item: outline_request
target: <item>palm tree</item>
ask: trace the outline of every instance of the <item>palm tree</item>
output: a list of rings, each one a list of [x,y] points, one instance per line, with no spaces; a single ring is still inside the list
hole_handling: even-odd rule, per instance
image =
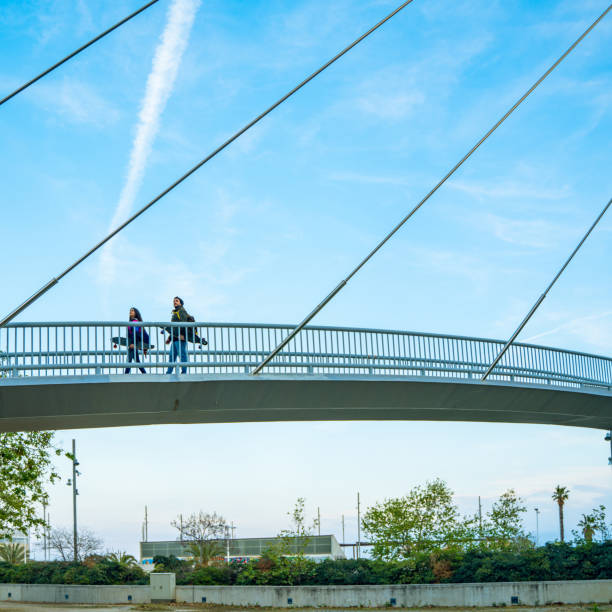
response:
[[[0,544],[0,560],[12,564],[18,564],[23,562],[24,558],[24,548],[22,544],[10,542]]]
[[[200,542],[194,541],[189,543],[187,550],[190,555],[193,559],[196,566],[209,566],[218,558],[224,554],[223,547],[220,541],[216,540],[205,540]]]
[[[593,541],[593,537],[595,533],[597,524],[596,519],[593,515],[586,515],[582,514],[582,519],[578,523],[578,527],[580,527],[584,537],[584,539],[587,543],[591,543]]]
[[[563,508],[565,503],[569,496],[570,492],[568,488],[557,485],[551,498],[557,502],[559,509],[560,533],[560,541],[564,543],[564,525]]]
[[[107,558],[111,561],[115,562],[121,566],[127,569],[139,565],[135,557],[125,552],[117,551],[119,552],[112,552],[107,555]]]

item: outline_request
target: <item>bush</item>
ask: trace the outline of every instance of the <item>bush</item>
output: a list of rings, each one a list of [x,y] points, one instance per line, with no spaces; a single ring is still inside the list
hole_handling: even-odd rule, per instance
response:
[[[214,585],[353,585],[450,583],[515,581],[612,579],[612,542],[572,545],[556,543],[537,548],[494,551],[478,548],[462,552],[447,550],[431,554],[423,553],[404,561],[386,561],[369,559],[347,560],[325,560],[318,563],[303,556],[292,557],[272,556],[245,564],[217,565],[192,569],[191,564],[173,557],[155,557],[156,571],[170,571],[176,573],[177,584]],[[39,562],[17,565],[0,562],[0,583],[55,584],[149,584],[149,578],[140,567],[122,564],[106,558],[85,563]]]
[[[149,584],[149,578],[140,567],[126,567],[107,559],[103,559],[95,564],[88,563],[48,562],[39,562],[33,561],[26,564],[12,565],[0,562],[0,583],[49,584],[113,585],[126,584]]]

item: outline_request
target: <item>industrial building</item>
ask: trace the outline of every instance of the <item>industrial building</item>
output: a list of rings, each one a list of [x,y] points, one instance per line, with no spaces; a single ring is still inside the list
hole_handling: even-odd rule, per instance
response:
[[[231,538],[217,540],[225,552],[223,560],[233,562],[246,562],[250,560],[259,558],[266,549],[279,543],[279,538]],[[305,548],[300,538],[289,538],[289,554],[297,554],[301,550],[306,557],[314,560],[335,559],[345,558],[344,552],[336,539],[334,535],[309,536]],[[152,569],[154,556],[174,556],[183,560],[190,560],[192,556],[188,549],[190,543],[186,541],[148,541],[140,542],[140,562],[144,569]]]

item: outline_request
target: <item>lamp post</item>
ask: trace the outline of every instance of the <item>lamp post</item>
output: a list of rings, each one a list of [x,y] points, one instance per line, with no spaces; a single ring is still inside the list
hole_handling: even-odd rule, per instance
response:
[[[360,494],[361,493],[357,492],[357,559],[361,558],[360,557],[360,537],[361,526],[360,503]]]
[[[77,504],[76,497],[78,493],[76,486],[77,475],[81,473],[76,469],[79,464],[76,458],[76,446],[75,439],[72,439],[72,479],[69,478],[67,482],[67,486],[72,486],[73,492],[73,557],[75,564],[78,560],[77,549],[78,542],[77,535]]]
[[[229,566],[230,562],[230,526],[226,524],[225,526],[226,548],[226,562]]]
[[[539,544],[539,515],[540,511],[536,506],[535,510],[536,516],[536,548]]]

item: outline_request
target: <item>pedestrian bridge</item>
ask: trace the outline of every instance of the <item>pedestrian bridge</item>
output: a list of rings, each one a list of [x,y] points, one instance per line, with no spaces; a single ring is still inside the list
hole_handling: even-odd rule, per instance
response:
[[[82,428],[149,424],[328,420],[427,420],[557,424],[607,429],[612,425],[612,358],[521,343],[513,344],[485,383],[480,379],[505,343],[498,340],[385,330],[330,327],[306,327],[259,375],[250,374],[294,327],[286,325],[213,324],[187,324],[180,327],[197,327],[207,346],[187,342],[186,373],[168,374],[167,322],[144,323],[152,344],[140,364],[127,363],[127,349],[116,340],[126,336],[126,322],[14,323],[0,329],[0,431]],[[141,364],[147,374],[138,373]]]

